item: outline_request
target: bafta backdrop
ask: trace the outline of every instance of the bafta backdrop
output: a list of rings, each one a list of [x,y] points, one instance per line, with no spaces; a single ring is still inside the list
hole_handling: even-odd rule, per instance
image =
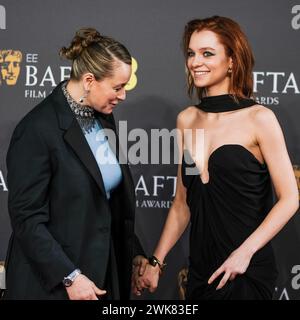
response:
[[[193,102],[187,98],[184,59],[181,48],[181,39],[185,23],[194,18],[202,18],[214,15],[228,16],[238,22],[248,36],[257,61],[253,72],[255,99],[275,112],[284,132],[289,153],[294,166],[294,170],[299,186],[300,172],[300,67],[299,61],[300,47],[300,2],[287,0],[244,1],[236,0],[166,0],[162,1],[130,0],[115,0],[111,1],[97,0],[76,1],[66,0],[29,0],[25,1],[1,0],[0,5],[0,158],[0,261],[4,262],[11,229],[7,208],[8,188],[6,178],[7,172],[5,160],[9,142],[14,128],[23,116],[51,92],[59,82],[69,77],[70,65],[59,58],[58,51],[64,44],[69,42],[75,31],[82,27],[94,27],[106,35],[110,35],[124,43],[134,57],[131,81],[127,87],[127,100],[116,110],[115,115],[125,143],[134,151],[146,147],[138,143],[135,132],[144,132],[146,137],[153,140],[165,130],[172,132],[176,125],[176,115]],[[157,242],[168,211],[172,203],[176,186],[176,163],[150,160],[155,148],[164,148],[162,139],[157,139],[154,144],[148,141],[148,153],[137,161],[130,159],[136,193],[136,231],[147,253],[151,254]],[[274,299],[300,300],[300,220],[297,213],[280,234],[273,240],[273,244],[279,268],[279,277],[274,292]],[[183,299],[189,251],[188,244],[188,229],[185,234],[167,257],[167,267],[156,293],[143,295],[148,299]],[[0,282],[3,287],[3,267],[0,262]]]

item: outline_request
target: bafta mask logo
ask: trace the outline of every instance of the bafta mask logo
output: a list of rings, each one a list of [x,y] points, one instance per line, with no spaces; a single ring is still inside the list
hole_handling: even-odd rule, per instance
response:
[[[22,59],[22,55],[21,51],[15,50],[10,50],[0,50],[0,65],[1,77],[4,84],[5,81],[7,85],[15,85],[18,79],[20,72],[20,66]]]
[[[186,266],[179,271],[177,279],[178,280],[179,298],[181,300],[185,300],[186,296],[186,291],[188,276],[188,269]]]

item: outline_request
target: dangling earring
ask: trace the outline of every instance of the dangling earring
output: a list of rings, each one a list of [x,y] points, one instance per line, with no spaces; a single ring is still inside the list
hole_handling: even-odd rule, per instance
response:
[[[227,72],[230,77],[232,73],[232,68],[230,67],[229,67]]]
[[[80,103],[83,103],[85,98],[86,98],[89,92],[89,90],[85,90],[85,93],[84,94],[79,100]]]

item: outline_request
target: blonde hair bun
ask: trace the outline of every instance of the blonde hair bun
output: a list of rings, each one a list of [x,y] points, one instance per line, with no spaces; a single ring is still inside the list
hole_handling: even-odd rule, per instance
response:
[[[70,60],[74,60],[79,56],[80,56],[83,50],[93,44],[101,42],[102,37],[98,31],[96,29],[92,28],[83,28],[79,30],[78,30],[75,35],[69,47],[65,47],[61,48],[59,55],[63,57]]]

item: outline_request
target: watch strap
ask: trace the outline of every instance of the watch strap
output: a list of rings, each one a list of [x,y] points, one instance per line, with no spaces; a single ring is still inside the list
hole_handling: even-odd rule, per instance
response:
[[[63,282],[64,285],[68,287],[72,285],[76,278],[82,273],[80,269],[77,268],[66,277],[64,277]]]

